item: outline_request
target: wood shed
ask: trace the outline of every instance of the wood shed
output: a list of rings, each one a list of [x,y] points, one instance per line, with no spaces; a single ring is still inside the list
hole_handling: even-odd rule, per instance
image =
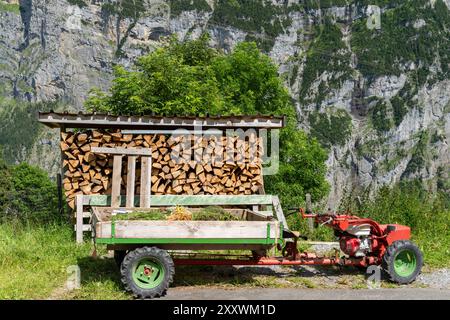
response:
[[[194,204],[200,201],[215,204],[271,204],[273,200],[260,198],[264,195],[262,159],[265,151],[261,131],[282,128],[285,122],[285,117],[259,115],[255,116],[181,116],[169,117],[146,115],[124,115],[114,116],[106,114],[66,113],[50,112],[39,112],[39,121],[48,127],[60,129],[61,164],[62,187],[69,207],[78,211],[76,228],[78,240],[84,231],[90,231],[90,225],[83,222],[91,218],[91,211],[85,207],[102,201],[128,207],[158,205],[181,205],[178,196],[183,196],[184,202]],[[113,180],[118,181],[114,191]],[[124,201],[127,194],[128,201]]]

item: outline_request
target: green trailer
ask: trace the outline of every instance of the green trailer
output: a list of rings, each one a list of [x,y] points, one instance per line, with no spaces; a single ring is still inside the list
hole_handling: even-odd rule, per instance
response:
[[[267,195],[238,196],[209,196],[152,196],[152,208],[109,207],[110,196],[80,196],[83,203],[90,206],[92,212],[91,227],[93,238],[96,244],[107,245],[107,250],[114,250],[114,257],[121,271],[121,278],[125,288],[139,298],[152,298],[164,295],[172,280],[175,272],[174,264],[198,264],[201,260],[203,264],[227,264],[227,261],[248,261],[248,265],[258,257],[266,257],[269,249],[282,248],[285,242],[285,237],[293,236],[286,227],[284,216],[281,210],[273,216],[272,211],[279,198]],[[222,206],[225,213],[232,215],[237,219],[232,221],[197,221],[187,220],[179,221],[114,219],[120,214],[136,212],[149,212],[175,205],[184,205],[190,212],[194,212],[205,206]],[[248,255],[233,255],[212,253],[220,250],[237,250],[248,251]],[[265,211],[256,211],[252,210],[256,203],[271,208]]]

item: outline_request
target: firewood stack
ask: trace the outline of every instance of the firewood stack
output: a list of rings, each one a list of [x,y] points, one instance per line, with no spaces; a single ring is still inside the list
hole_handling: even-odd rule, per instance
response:
[[[95,154],[90,151],[92,147],[152,148],[152,162],[151,193],[156,195],[169,194],[186,194],[190,195],[205,194],[241,194],[246,195],[258,193],[263,184],[262,175],[261,157],[263,153],[262,140],[253,133],[244,139],[239,137],[179,135],[166,136],[162,134],[144,135],[123,134],[119,131],[90,130],[76,133],[62,131],[60,145],[64,158],[63,163],[64,173],[63,186],[68,203],[71,208],[75,208],[75,196],[79,194],[91,195],[96,194],[110,194],[113,162],[113,157],[105,154]],[[122,190],[121,194],[125,194],[126,182],[127,157],[123,157],[122,176]],[[137,159],[136,169],[135,194],[139,195],[140,183],[140,158]]]

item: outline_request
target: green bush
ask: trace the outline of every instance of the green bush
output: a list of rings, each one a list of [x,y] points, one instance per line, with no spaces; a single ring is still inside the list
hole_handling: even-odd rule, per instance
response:
[[[14,192],[14,189],[11,177],[11,173],[9,168],[4,161],[0,157],[0,215],[10,215],[11,206],[10,201]]]
[[[1,220],[17,219],[31,223],[47,223],[51,221],[58,221],[63,218],[58,214],[58,200],[56,184],[50,180],[46,172],[43,170],[25,163],[10,167],[6,166],[4,163],[0,165],[0,172],[1,176],[0,181],[1,185],[0,190],[1,194],[0,199],[0,216]]]

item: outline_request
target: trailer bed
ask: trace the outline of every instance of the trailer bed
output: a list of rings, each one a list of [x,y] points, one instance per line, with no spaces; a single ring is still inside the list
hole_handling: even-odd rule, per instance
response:
[[[220,250],[247,249],[252,250],[269,249],[275,245],[283,242],[283,228],[282,223],[269,217],[259,216],[248,210],[229,210],[234,214],[249,219],[237,221],[178,221],[156,220],[111,220],[111,211],[106,208],[93,208],[94,218],[93,224],[96,243],[114,246],[132,245],[136,246],[149,244],[163,248],[178,249],[215,249]]]

